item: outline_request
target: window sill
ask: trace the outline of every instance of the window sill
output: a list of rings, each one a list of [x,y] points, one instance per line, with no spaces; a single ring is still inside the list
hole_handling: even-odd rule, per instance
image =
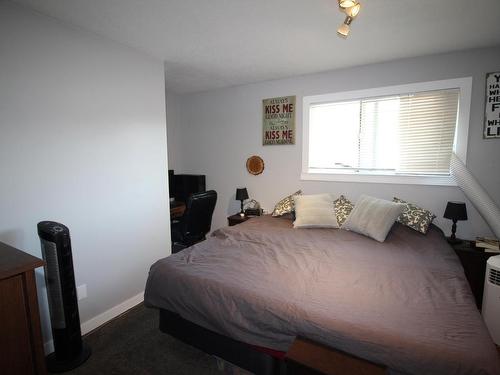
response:
[[[344,173],[331,173],[309,172],[301,172],[301,180],[318,181],[354,182],[365,183],[403,184],[410,185],[425,185],[448,186],[457,186],[456,182],[452,176],[425,176],[403,175],[384,175]]]

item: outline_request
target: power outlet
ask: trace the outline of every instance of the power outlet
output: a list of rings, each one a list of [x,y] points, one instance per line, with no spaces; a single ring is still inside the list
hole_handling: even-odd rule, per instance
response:
[[[77,296],[78,300],[81,300],[87,298],[87,285],[85,284],[83,284],[77,287]]]

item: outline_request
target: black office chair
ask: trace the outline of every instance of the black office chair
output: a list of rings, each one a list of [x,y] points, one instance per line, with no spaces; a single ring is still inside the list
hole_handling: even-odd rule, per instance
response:
[[[217,201],[217,193],[213,190],[192,194],[188,199],[186,203],[186,209],[183,216],[176,222],[172,222],[172,253],[176,253],[205,239],[206,234],[210,231],[213,212]]]

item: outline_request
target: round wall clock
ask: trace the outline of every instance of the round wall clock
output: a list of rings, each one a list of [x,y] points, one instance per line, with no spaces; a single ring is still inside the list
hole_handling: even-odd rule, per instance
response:
[[[258,156],[254,155],[254,156],[249,157],[246,162],[246,167],[248,172],[253,175],[258,175],[262,173],[264,169],[264,162],[262,158]]]

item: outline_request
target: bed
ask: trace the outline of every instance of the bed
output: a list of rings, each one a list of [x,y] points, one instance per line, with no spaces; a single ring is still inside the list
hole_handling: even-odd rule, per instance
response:
[[[439,229],[433,225],[425,236],[396,222],[383,244],[350,231],[327,229],[293,229],[290,219],[262,216],[238,225],[217,230],[205,241],[174,255],[158,261],[151,268],[145,292],[145,305],[161,309],[163,317],[178,316],[181,321],[238,343],[266,348],[278,352],[286,352],[297,335],[370,361],[387,366],[391,374],[500,374],[500,364],[497,352],[476,306],[459,260]]]

